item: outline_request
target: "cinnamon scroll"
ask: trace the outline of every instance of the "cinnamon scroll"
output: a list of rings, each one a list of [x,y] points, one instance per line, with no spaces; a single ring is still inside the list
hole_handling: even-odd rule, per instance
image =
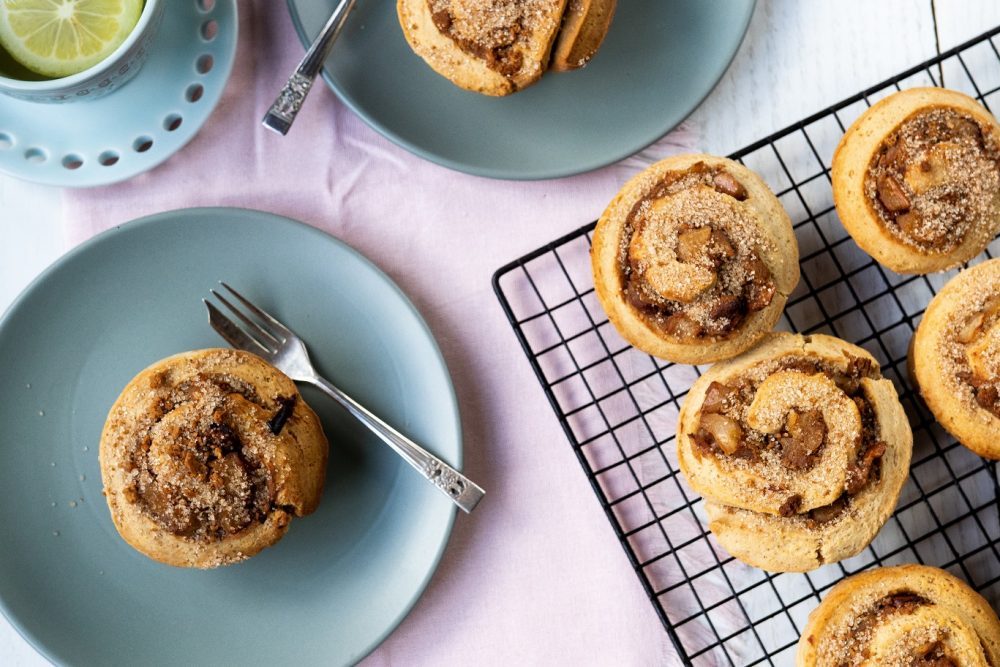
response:
[[[531,85],[541,77],[547,67],[551,50],[560,28],[567,0],[397,0],[397,14],[406,39],[411,47],[432,69],[462,88],[492,96],[508,95]]]
[[[115,526],[127,543],[151,558],[175,566],[208,568],[244,560],[280,540],[293,517],[310,515],[318,506],[325,478],[328,445],[318,419],[287,376],[252,354],[234,350],[211,349],[171,356],[145,369],[127,385],[110,411],[100,441],[100,462],[105,493]]]
[[[965,94],[938,88],[915,88],[896,93],[872,106],[849,128],[835,152],[832,167],[834,198],[840,219],[860,247],[885,266],[899,273],[924,274],[958,266],[981,252],[1000,230],[1000,125],[986,109]]]
[[[930,303],[915,334],[908,361],[911,376],[936,419],[964,445],[981,456],[1000,460],[1000,325],[1000,259],[993,259],[966,270],[949,281]]]
[[[779,202],[759,177],[737,162],[707,155],[680,155],[663,160],[630,179],[604,212],[593,235],[592,264],[597,296],[617,331],[636,348],[674,362],[697,364],[727,359],[748,349],[772,329],[799,278],[798,251],[790,220]]]
[[[988,603],[964,582],[940,569],[921,565],[900,565],[869,570],[845,579],[832,588],[817,608],[812,612],[799,642],[796,660],[797,667],[858,667],[862,666],[895,667],[986,667],[1000,664],[1000,622]]]
[[[913,436],[891,381],[882,378],[878,364],[865,350],[830,336],[773,333],[749,353],[712,367],[694,383],[679,414],[677,439],[680,467],[691,487],[704,497],[709,527],[722,546],[742,562],[771,571],[805,571],[852,556],[867,546],[892,512],[908,472]]]

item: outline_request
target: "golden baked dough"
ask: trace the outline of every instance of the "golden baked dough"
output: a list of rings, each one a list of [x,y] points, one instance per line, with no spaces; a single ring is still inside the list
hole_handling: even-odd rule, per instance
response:
[[[832,167],[834,200],[840,220],[860,247],[882,264],[899,273],[922,274],[954,268],[980,253],[1000,230],[1000,125],[986,109],[965,94],[940,88],[915,88],[896,93],[873,105],[851,125],[835,151]]]
[[[675,362],[697,364],[730,358],[750,348],[774,326],[799,278],[798,248],[788,215],[763,181],[746,167],[727,159],[707,155],[693,154],[670,157],[648,168],[627,182],[602,215],[593,236],[592,265],[597,295],[612,324],[627,341],[644,352]]]
[[[811,614],[798,644],[796,667],[911,667],[918,665],[965,667],[986,667],[1000,664],[1000,622],[988,602],[961,580],[938,568],[911,564],[869,570],[844,579],[831,589],[818,607]]]
[[[913,338],[908,363],[911,379],[919,389],[928,407],[942,426],[964,445],[981,456],[1000,460],[1000,259],[992,259],[962,272],[949,281],[930,303]]]
[[[437,72],[464,89],[494,96],[508,95],[531,85],[541,77],[548,63],[552,46],[560,27],[566,0],[397,0],[397,14],[406,39],[412,49]]]
[[[855,555],[867,546],[892,512],[908,473],[913,435],[892,383],[882,377],[876,360],[863,349],[831,336],[771,333],[759,346],[739,357],[714,365],[692,385],[678,418],[677,444],[680,468],[691,487],[704,497],[709,529],[733,557],[769,571],[805,571]]]
[[[129,382],[109,412],[100,441],[100,463],[105,494],[115,526],[127,543],[151,558],[174,566],[208,568],[244,560],[278,541],[288,529],[292,517],[312,514],[321,499],[329,448],[317,416],[301,398],[294,383],[279,371],[251,353],[226,349],[209,349],[175,355],[151,365]]]
[[[569,0],[565,13],[562,26],[553,49],[550,69],[554,71],[568,71],[585,66],[598,50],[610,27],[618,0]]]

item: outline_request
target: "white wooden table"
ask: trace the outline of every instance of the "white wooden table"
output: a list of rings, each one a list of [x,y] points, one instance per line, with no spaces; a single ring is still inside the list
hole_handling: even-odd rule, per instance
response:
[[[690,119],[700,130],[703,150],[724,155],[820,109],[976,35],[1000,23],[1000,4],[994,0],[760,0],[745,40],[733,64],[721,83]],[[0,310],[5,309],[19,292],[43,269],[68,249],[62,222],[61,190],[22,182],[0,175]],[[22,640],[5,620],[0,619],[0,664],[18,666],[43,665],[47,662]],[[593,498],[583,496],[575,506],[579,512],[594,512]],[[493,614],[516,614],[517,609],[490,609]],[[635,609],[634,614],[649,614],[649,609]],[[561,562],[559,568],[572,567],[572,562]],[[478,656],[480,662],[489,663],[489,656]],[[567,229],[552,231],[553,239]],[[662,642],[662,637],[650,638],[650,642]],[[600,626],[589,630],[600,635]],[[581,495],[590,492],[580,485]],[[648,604],[637,597],[635,604]]]

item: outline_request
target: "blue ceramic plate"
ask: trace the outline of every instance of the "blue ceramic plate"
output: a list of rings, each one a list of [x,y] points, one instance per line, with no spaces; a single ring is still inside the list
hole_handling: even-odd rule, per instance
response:
[[[694,110],[725,72],[743,37],[755,4],[753,0],[620,0],[609,34],[596,57],[584,69],[562,74],[548,73],[534,86],[506,98],[492,98],[461,90],[437,74],[409,49],[398,23],[395,0],[360,0],[328,62],[324,77],[339,97],[377,131],[418,155],[448,167],[482,176],[516,179],[554,178],[592,170],[631,155],[661,137]],[[300,37],[304,43],[318,33],[338,0],[287,0]]]
[[[373,265],[339,241],[305,225],[265,213],[231,209],[194,209],[159,214],[109,231],[63,257],[31,285],[0,320],[0,484],[5,500],[0,505],[0,608],[25,638],[56,664],[224,665],[347,664],[362,658],[395,627],[420,596],[442,553],[455,517],[451,502],[319,394],[303,392],[321,417],[332,446],[327,488],[317,513],[294,522],[282,541],[242,564],[209,571],[183,570],[159,564],[131,549],[117,534],[101,492],[97,445],[105,416],[120,389],[147,364],[176,352],[219,345],[200,300],[222,278],[292,325],[309,343],[319,369],[362,402],[452,464],[461,466],[460,428],[456,400],[445,364],[426,325],[400,290]]]

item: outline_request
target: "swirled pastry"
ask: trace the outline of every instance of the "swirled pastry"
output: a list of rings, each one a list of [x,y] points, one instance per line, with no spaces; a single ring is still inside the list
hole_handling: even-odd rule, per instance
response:
[[[563,20],[563,24],[553,50],[550,69],[554,71],[568,71],[585,66],[600,47],[610,27],[618,0],[569,0]]]
[[[325,479],[328,445],[319,421],[288,377],[253,354],[234,350],[210,349],[171,356],[142,371],[126,386],[111,409],[100,441],[100,460],[104,489],[114,524],[127,543],[151,558],[175,566],[207,568],[242,561],[278,541],[287,531],[292,517],[310,515],[318,505]]]
[[[1000,330],[1000,259],[993,259],[962,272],[949,281],[930,303],[914,336],[908,361],[910,375],[935,418],[964,445],[981,456],[1000,460]]]
[[[798,645],[796,663],[797,667],[985,667],[1000,665],[1000,622],[988,603],[964,582],[941,569],[915,564],[909,564],[869,570],[844,579],[831,589],[821,603],[811,614]]]
[[[704,155],[681,155],[665,159],[637,175],[626,184],[603,213],[593,236],[592,265],[597,295],[612,324],[627,341],[644,352],[675,362],[697,364],[730,358],[750,348],[773,327],[799,278],[798,249],[789,217],[763,181],[746,167],[727,159]]]
[[[541,77],[548,64],[551,49],[560,27],[567,0],[397,0],[397,14],[406,39],[412,49],[438,73],[464,89],[494,96],[508,95],[531,85]]]
[[[917,88],[896,93],[875,104],[852,124],[838,146],[833,158],[832,177],[835,203],[839,217],[858,245],[880,263],[899,273],[924,274],[958,266],[981,252],[1000,230],[1000,126],[990,113],[974,100],[958,92],[937,88]]]
[[[882,378],[876,360],[861,348],[829,336],[773,333],[751,352],[712,367],[692,385],[679,416],[677,442],[680,467],[691,487],[704,497],[710,531],[733,556],[749,564],[770,571],[805,571],[855,555],[870,542],[892,512],[908,472],[913,439],[910,428],[891,381]]]

